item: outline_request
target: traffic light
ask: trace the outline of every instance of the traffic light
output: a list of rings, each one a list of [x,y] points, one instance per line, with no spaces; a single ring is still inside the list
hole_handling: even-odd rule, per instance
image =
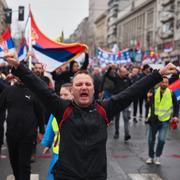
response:
[[[24,19],[24,6],[19,6],[18,9],[18,19],[19,21],[23,21]]]
[[[4,9],[5,15],[5,21],[7,24],[11,24],[12,14],[12,9],[6,8]]]

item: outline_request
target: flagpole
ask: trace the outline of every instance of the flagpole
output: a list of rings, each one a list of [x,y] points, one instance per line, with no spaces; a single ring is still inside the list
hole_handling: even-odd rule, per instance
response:
[[[31,39],[32,41],[31,28],[31,17],[30,12],[31,8],[30,7],[30,3],[29,6],[29,31],[28,33],[29,39],[28,38],[29,43],[28,41],[29,49],[29,54],[30,52],[29,59],[29,68],[31,71],[32,67],[32,43]]]

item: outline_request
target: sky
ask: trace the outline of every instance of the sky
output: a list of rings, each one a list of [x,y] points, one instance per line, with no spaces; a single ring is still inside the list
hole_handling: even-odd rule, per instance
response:
[[[44,34],[50,38],[54,39],[60,36],[62,30],[64,33],[65,38],[68,38],[70,34],[72,34],[77,27],[80,22],[86,17],[88,16],[88,6],[89,0],[6,0],[7,3],[9,8],[12,8],[13,12],[12,19],[12,33],[15,37],[19,35],[17,33],[19,29],[24,29],[26,19],[27,19],[28,10],[29,4],[31,5],[31,9],[35,19],[36,23],[39,28]],[[23,22],[19,22],[17,21],[18,17],[18,6],[25,6],[25,21]]]

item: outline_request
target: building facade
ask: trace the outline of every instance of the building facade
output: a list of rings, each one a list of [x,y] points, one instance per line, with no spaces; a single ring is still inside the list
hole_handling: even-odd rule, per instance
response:
[[[112,48],[114,44],[118,43],[117,42],[116,37],[117,30],[117,26],[113,23],[117,20],[118,12],[119,4],[119,0],[109,0],[108,3],[108,8],[107,23],[107,43],[109,48]]]
[[[119,12],[124,11],[124,7],[125,7],[130,4],[130,2],[133,0],[110,0],[108,1],[108,5],[107,22],[107,43],[109,48],[112,48],[114,44],[117,44],[117,25],[114,23],[117,21]]]
[[[83,22],[81,22],[73,33],[74,34],[70,35],[70,37],[68,41],[66,42],[79,42],[87,44],[89,43],[88,40],[89,34],[88,30],[89,28],[89,24],[88,17],[85,18],[81,21]]]
[[[138,42],[143,50],[146,50],[152,48],[159,52],[164,62],[174,61],[178,65],[180,65],[180,5],[180,0],[135,0],[122,11],[119,10],[117,19],[113,25],[115,25],[117,29],[116,28],[117,33],[116,35],[117,43],[120,49],[127,48],[134,48]]]
[[[88,43],[90,55],[93,56],[95,55],[95,51],[98,44],[97,43],[99,42],[96,42],[97,34],[96,36],[97,31],[100,31],[98,30],[97,30],[96,26],[97,20],[100,16],[105,16],[102,14],[106,11],[107,7],[107,0],[89,0],[89,45]],[[98,23],[98,28],[99,30],[99,21]],[[104,25],[106,26],[106,22]],[[101,24],[100,27],[101,25],[100,29],[102,26]]]
[[[100,10],[103,10],[98,12],[101,12],[96,18],[94,22],[95,26],[95,35],[96,43],[96,47],[107,48],[107,12],[108,4],[108,0],[104,0],[103,3],[103,8]]]
[[[2,33],[5,29],[7,25],[5,22],[5,15],[4,8],[7,8],[7,4],[5,0],[0,0],[0,34],[2,34]]]
[[[119,11],[118,16],[118,18],[115,24],[117,27],[117,37],[116,35],[118,45],[120,49],[127,48],[131,48],[135,47],[137,43],[139,43],[141,47],[141,48],[146,49],[156,45],[156,40],[155,36],[156,36],[155,32],[156,26],[156,22],[157,10],[156,1],[152,0],[135,0],[137,1],[132,1],[131,4],[127,5],[124,9],[123,11]]]
[[[107,11],[106,11],[103,13],[96,19],[95,24],[96,27],[95,34],[96,43],[96,47],[106,48],[107,46],[107,40],[106,42],[107,36]]]
[[[134,48],[138,43],[142,49],[145,50],[153,48],[159,52],[164,61],[175,61],[180,59],[180,0],[104,0],[100,1],[94,0],[89,0],[89,16],[84,23],[78,27],[75,33],[74,39],[85,43],[89,46],[90,54],[94,56],[96,47],[109,48],[111,49],[114,45],[114,44],[118,44],[119,49],[128,48]],[[83,39],[80,34],[84,35]],[[88,39],[85,42],[84,39]],[[84,30],[84,26],[86,27]]]
[[[172,61],[176,62],[178,66],[180,63],[180,51],[179,53],[180,47],[180,0],[159,0],[157,1],[159,12],[159,17],[156,19],[160,20],[157,22],[158,26],[157,28],[158,36],[157,35],[158,43],[158,48],[161,52],[163,60],[167,62]]]

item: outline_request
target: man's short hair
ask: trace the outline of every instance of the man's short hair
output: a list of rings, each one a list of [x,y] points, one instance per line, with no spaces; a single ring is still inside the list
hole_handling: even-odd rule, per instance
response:
[[[143,71],[151,67],[147,64],[145,64],[142,69]]]
[[[169,78],[168,77],[164,75],[163,77],[162,75],[162,79],[167,79],[169,83]]]
[[[36,64],[40,64],[43,68],[44,67],[43,63],[39,62],[35,62],[34,65],[35,66]]]
[[[74,79],[77,75],[81,74],[85,74],[89,76],[90,76],[91,80],[92,78],[93,84],[94,82],[92,75],[86,70],[80,70],[74,74],[72,81],[72,83]]]
[[[72,83],[64,83],[64,85],[63,83],[61,87],[66,87],[64,88],[68,87],[72,87]]]

